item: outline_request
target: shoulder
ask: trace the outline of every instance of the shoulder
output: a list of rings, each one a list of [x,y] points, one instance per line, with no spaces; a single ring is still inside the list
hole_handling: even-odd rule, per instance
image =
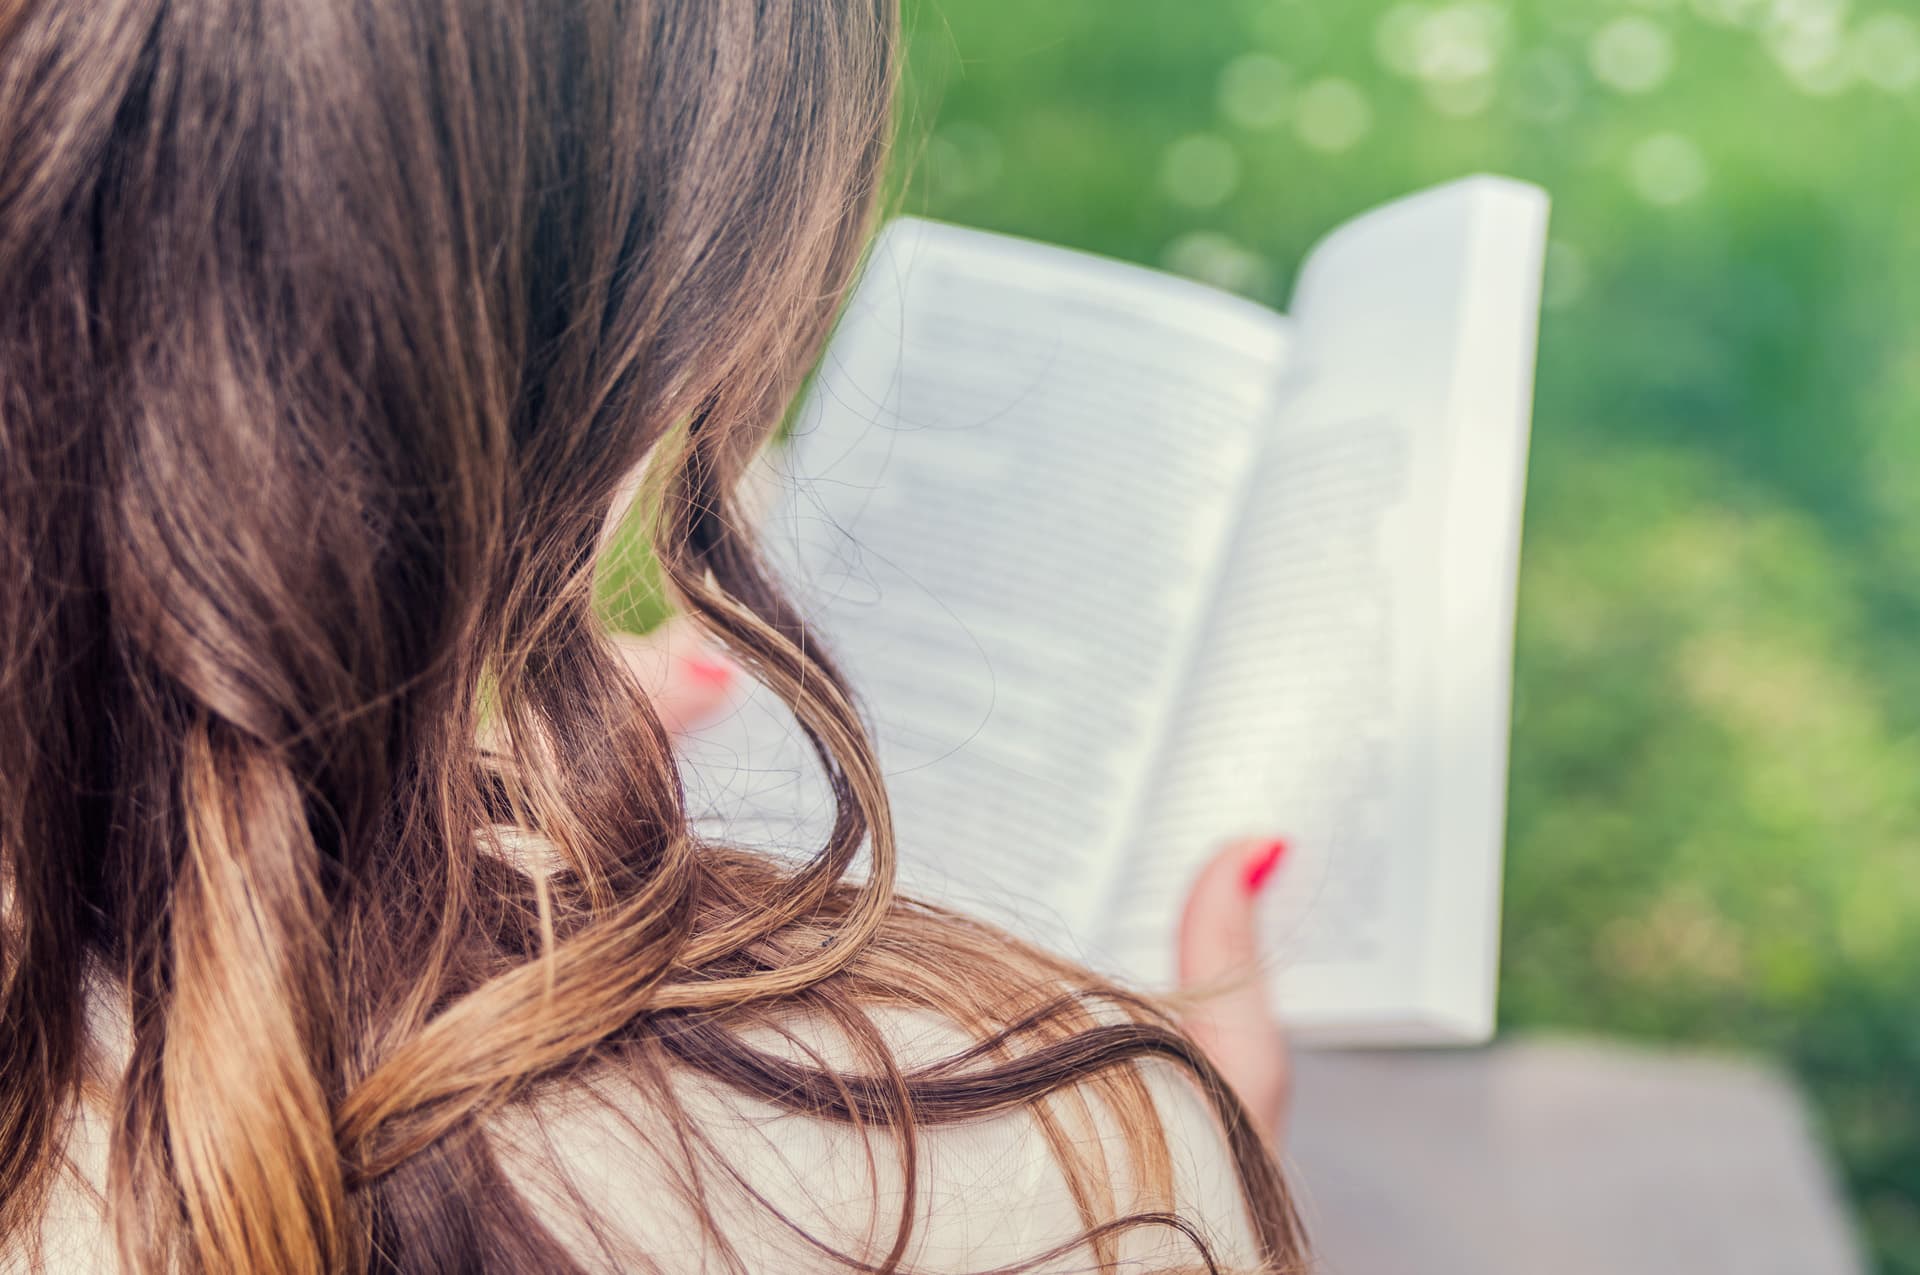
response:
[[[795,1114],[684,1069],[650,1079],[606,1074],[553,1088],[493,1119],[487,1129],[509,1180],[590,1270],[655,1269],[666,1275],[700,1271],[844,1271],[813,1240],[870,1263],[885,1258],[910,1193],[914,1220],[908,1267],[980,1271],[1047,1259],[1027,1268],[1052,1275],[1112,1267],[1080,1240],[1087,1228],[1084,1201],[1096,1219],[1169,1210],[1204,1240],[1221,1271],[1252,1269],[1254,1244],[1234,1164],[1214,1115],[1196,1086],[1173,1063],[1152,1059],[1124,1065],[1143,1090],[1156,1131],[1140,1127],[1139,1111],[1115,1104],[1094,1079],[1061,1088],[1043,1102],[983,1118],[921,1127],[910,1160],[890,1133]],[[106,1116],[83,1103],[71,1132],[72,1169],[57,1184],[39,1229],[41,1269],[77,1272],[111,1267],[112,1242],[101,1211],[108,1138]],[[925,1065],[954,1056],[973,1042],[956,1023],[929,1013],[878,1010],[873,1016],[902,1067]],[[1128,1269],[1197,1268],[1195,1247],[1181,1231],[1163,1222],[1132,1228],[1115,1238],[1115,1251]],[[851,1072],[855,1061],[845,1037],[817,1020],[796,1020],[753,1043],[794,1058],[812,1052]],[[1163,1150],[1173,1198],[1167,1200],[1137,1152],[1142,1139]],[[1065,1155],[1098,1173],[1094,1200],[1076,1192]],[[0,1273],[32,1267],[34,1254],[0,1252]],[[733,1253],[715,1253],[702,1217],[710,1217]]]
[[[110,1134],[109,1116],[93,1101],[75,1103],[67,1125],[64,1161],[44,1200],[37,1227],[18,1232],[0,1247],[0,1275],[25,1275],[29,1272],[59,1272],[70,1275],[115,1269],[114,1238],[107,1225],[105,1204]]]
[[[514,1182],[588,1263],[615,1270],[641,1253],[664,1270],[844,1270],[815,1241],[866,1262],[885,1260],[910,1197],[914,1221],[907,1265],[928,1269],[990,1269],[1047,1258],[1034,1271],[1102,1270],[1114,1257],[1143,1269],[1202,1266],[1188,1229],[1202,1238],[1222,1270],[1251,1269],[1254,1244],[1234,1164],[1214,1114],[1197,1087],[1171,1062],[1153,1059],[1122,1064],[1146,1106],[1113,1101],[1113,1085],[1090,1080],[1062,1087],[1039,1104],[1016,1106],[992,1116],[918,1127],[910,1155],[892,1132],[798,1114],[681,1068],[663,1086],[603,1075],[550,1094],[503,1122],[495,1142]],[[958,1024],[927,1012],[878,1009],[873,1016],[900,1065],[909,1068],[951,1058],[974,1042]],[[853,1071],[853,1051],[839,1032],[817,1020],[799,1019],[752,1041],[759,1048],[799,1060],[810,1054]],[[1151,1213],[1157,1220],[1125,1229],[1104,1254],[1077,1243],[1093,1223]],[[709,1217],[735,1253],[713,1253],[702,1218]],[[585,1215],[605,1222],[601,1234],[577,1221]]]

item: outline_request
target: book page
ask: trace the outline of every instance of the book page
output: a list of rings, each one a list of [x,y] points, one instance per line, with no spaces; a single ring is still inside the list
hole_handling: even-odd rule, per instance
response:
[[[780,500],[762,535],[872,715],[894,805],[905,887],[924,898],[977,911],[1060,949],[1089,926],[1115,866],[1119,830],[1165,719],[1262,432],[1287,329],[1272,311],[1176,279],[1050,247],[910,220],[890,227],[844,317],[794,431]],[[817,846],[832,811],[783,709],[763,693],[692,743],[688,787],[710,833],[775,847]]]
[[[1169,982],[1178,906],[1191,879],[1212,849],[1234,836],[1285,835],[1291,851],[1265,905],[1264,932],[1282,1012],[1307,1035],[1354,1043],[1468,1038],[1491,1030],[1513,598],[1545,202],[1531,188],[1484,178],[1416,196],[1348,225],[1314,254],[1295,296],[1295,348],[1208,624],[1125,853],[1125,872],[1094,948],[1098,959],[1150,983]]]

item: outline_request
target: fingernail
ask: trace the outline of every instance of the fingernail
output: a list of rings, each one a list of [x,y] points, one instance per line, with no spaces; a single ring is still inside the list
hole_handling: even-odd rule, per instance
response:
[[[1243,869],[1242,882],[1244,891],[1249,895],[1257,894],[1276,869],[1287,849],[1287,842],[1276,839],[1258,848],[1248,859]]]
[[[697,681],[716,688],[728,686],[733,676],[733,667],[725,661],[698,655],[683,657],[682,666],[687,675]]]

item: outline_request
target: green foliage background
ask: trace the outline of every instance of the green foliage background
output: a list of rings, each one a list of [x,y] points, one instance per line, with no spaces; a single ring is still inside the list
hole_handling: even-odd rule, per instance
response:
[[[1502,996],[1506,1023],[1761,1050],[1790,1066],[1812,1093],[1884,1272],[1920,1273],[1920,223],[1920,5],[1913,0],[1564,0],[1431,4],[1354,0],[909,0],[911,113],[902,150],[909,210],[1179,269],[1283,305],[1293,267],[1316,236],[1351,214],[1424,185],[1487,169],[1542,182],[1555,199],[1521,583]]]

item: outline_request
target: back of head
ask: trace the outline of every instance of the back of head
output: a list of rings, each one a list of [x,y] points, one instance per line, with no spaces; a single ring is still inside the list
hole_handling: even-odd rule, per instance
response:
[[[889,890],[892,844],[879,772],[840,679],[757,561],[732,492],[814,357],[863,250],[887,148],[895,17],[891,0],[29,0],[0,10],[0,892],[0,1242],[33,1230],[85,1072],[89,997],[122,997],[131,1015],[131,1054],[110,1082],[113,1134],[108,1210],[126,1270],[265,1271],[568,1269],[569,1258],[511,1193],[478,1132],[487,1114],[588,1063],[674,1061],[829,1116],[905,1130],[1028,1100],[1074,1079],[1083,1060],[1184,1050],[1163,1024],[1095,1040],[1085,1015],[1028,1001],[942,1005],[984,1033],[1027,1033],[1044,1061],[996,1086],[903,1077],[862,1087],[760,1067],[731,1024],[774,1007],[954,999],[929,972],[957,958],[1053,977],[1063,972],[952,918],[924,917],[916,944],[875,944],[903,923]],[[673,597],[794,708],[840,799],[832,837],[796,870],[692,837],[664,731],[594,620],[593,563],[609,507],[646,457],[655,551]],[[539,836],[560,869],[530,874],[496,851],[501,828]],[[864,847],[875,871],[843,880]]]

